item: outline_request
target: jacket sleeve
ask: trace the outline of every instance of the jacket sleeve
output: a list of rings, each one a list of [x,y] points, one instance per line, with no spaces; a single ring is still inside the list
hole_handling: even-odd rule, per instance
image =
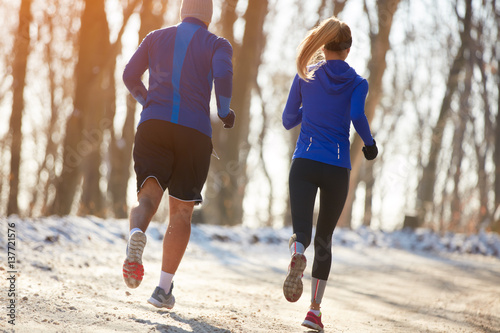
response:
[[[298,75],[296,75],[292,83],[287,102],[284,111],[282,115],[282,122],[284,127],[289,130],[298,125],[302,122],[302,98],[300,88],[300,81]]]
[[[232,94],[233,68],[232,63],[232,56],[233,52],[231,44],[227,40],[220,38],[212,60],[212,66],[215,88],[215,92],[217,103],[218,115],[223,118],[229,114],[230,110],[230,105]]]
[[[368,92],[368,82],[364,79],[354,90],[351,97],[351,108],[350,113],[352,122],[356,131],[362,139],[365,145],[369,146],[373,145],[374,141],[371,133],[368,121],[365,114],[365,109],[364,109],[366,97]]]
[[[123,74],[123,80],[125,85],[132,95],[143,107],[146,103],[147,95],[147,90],[142,82],[141,78],[144,73],[148,68],[149,64],[148,57],[148,47],[150,35],[147,35],[144,39],[125,67]]]

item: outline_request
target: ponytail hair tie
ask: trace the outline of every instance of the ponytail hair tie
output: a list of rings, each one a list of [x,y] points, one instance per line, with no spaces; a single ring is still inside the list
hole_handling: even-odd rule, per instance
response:
[[[347,40],[342,42],[330,42],[326,44],[325,45],[325,49],[332,51],[340,51],[351,48],[352,42],[352,37]]]

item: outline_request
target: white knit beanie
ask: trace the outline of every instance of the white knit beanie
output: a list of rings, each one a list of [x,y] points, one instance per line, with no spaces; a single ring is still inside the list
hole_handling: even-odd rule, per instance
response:
[[[193,17],[198,19],[204,22],[210,23],[212,19],[213,7],[212,0],[183,0],[182,2],[180,15],[182,20],[188,17]]]

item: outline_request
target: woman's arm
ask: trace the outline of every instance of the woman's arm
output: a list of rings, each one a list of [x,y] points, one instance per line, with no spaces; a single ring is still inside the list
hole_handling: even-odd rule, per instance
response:
[[[354,90],[352,94],[351,101],[351,112],[350,110],[351,119],[355,129],[362,139],[366,146],[370,146],[374,144],[374,141],[370,129],[368,121],[366,117],[364,108],[365,104],[366,97],[368,92],[368,82],[364,79]]]
[[[284,127],[288,130],[298,125],[302,122],[302,107],[301,109],[302,102],[302,98],[300,90],[300,84],[299,77],[300,76],[296,75],[292,83],[288,98],[282,117],[282,122]]]

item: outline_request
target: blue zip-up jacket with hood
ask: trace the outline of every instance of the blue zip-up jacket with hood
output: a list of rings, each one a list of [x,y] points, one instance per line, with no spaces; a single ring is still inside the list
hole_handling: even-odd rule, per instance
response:
[[[150,119],[159,119],[195,129],[210,137],[212,133],[210,118],[210,104],[212,83],[215,83],[215,94],[217,101],[218,115],[223,118],[229,114],[232,91],[232,47],[227,40],[208,31],[206,26],[202,21],[188,16],[180,24],[151,32],[144,39],[124,69],[123,80],[126,86],[133,96],[143,107],[139,124]],[[141,76],[149,68],[149,85],[147,90],[141,80]]]
[[[287,130],[301,124],[301,130],[292,159],[304,158],[351,169],[350,154],[350,145],[349,138],[351,121],[367,147],[374,144],[367,119],[364,112],[365,99],[368,92],[368,82],[356,73],[354,69],[342,60],[327,60],[312,66],[316,68],[313,79],[306,82],[297,75],[295,76],[282,117],[283,125]]]

